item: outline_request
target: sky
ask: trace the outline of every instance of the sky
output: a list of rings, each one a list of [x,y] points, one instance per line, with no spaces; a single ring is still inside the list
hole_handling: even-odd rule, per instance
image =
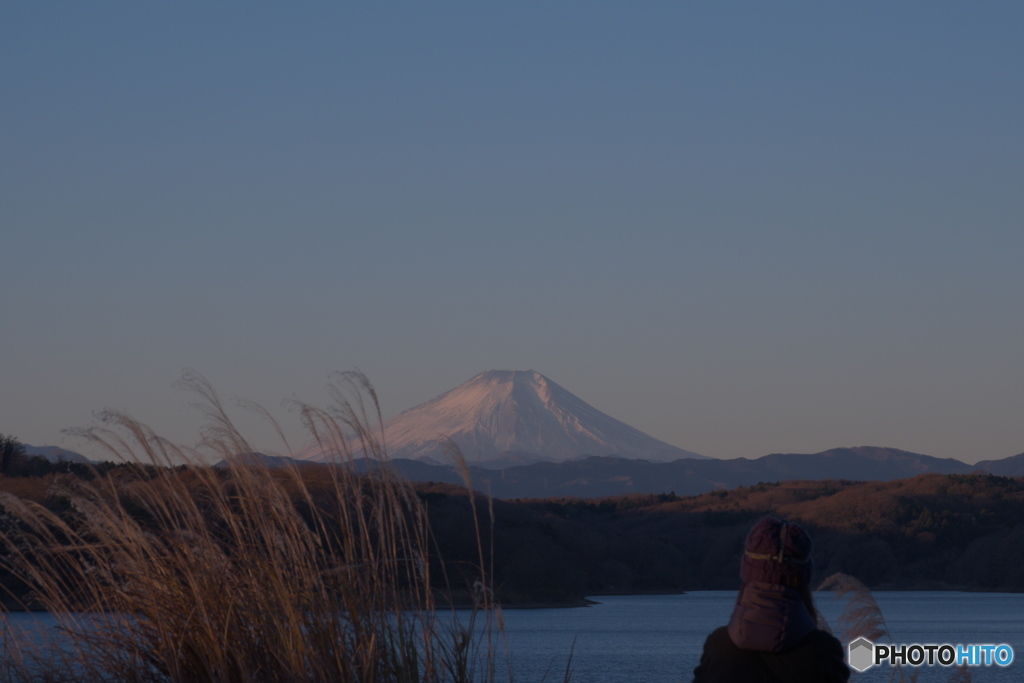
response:
[[[195,444],[202,420],[177,382],[186,368],[201,372],[226,400],[256,400],[278,416],[293,448],[307,441],[289,400],[325,405],[330,372],[358,369],[370,377],[388,418],[490,369],[535,369],[606,413],[681,448],[722,459],[873,444],[973,462],[1024,452],[1024,270],[1024,5],[1017,3],[615,3],[260,3],[9,2],[0,7],[0,430],[33,445],[81,446],[61,430],[92,425],[99,409],[123,409],[175,442]],[[283,452],[268,427],[241,412],[238,423],[264,451]]]

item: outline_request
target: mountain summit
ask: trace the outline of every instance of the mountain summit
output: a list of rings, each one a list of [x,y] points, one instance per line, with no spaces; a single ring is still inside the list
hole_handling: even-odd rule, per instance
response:
[[[660,461],[704,457],[663,442],[601,412],[538,372],[493,370],[480,373],[461,385],[433,399],[408,410],[386,422],[384,426],[387,449],[391,458],[442,459],[444,453],[438,440],[448,437],[458,445],[468,462],[486,465],[512,464],[541,460],[564,461],[587,455],[615,456]]]

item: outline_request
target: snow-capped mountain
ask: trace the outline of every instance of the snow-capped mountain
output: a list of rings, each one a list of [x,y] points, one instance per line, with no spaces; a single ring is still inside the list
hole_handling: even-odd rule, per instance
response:
[[[564,461],[587,455],[616,456],[657,461],[704,457],[663,442],[603,413],[536,371],[493,371],[480,373],[463,384],[386,422],[384,426],[386,446],[391,458],[431,459],[442,460],[445,454],[437,439],[448,437],[456,443],[469,463],[526,462],[541,460]],[[296,454],[299,458],[315,460],[329,459],[314,446]]]

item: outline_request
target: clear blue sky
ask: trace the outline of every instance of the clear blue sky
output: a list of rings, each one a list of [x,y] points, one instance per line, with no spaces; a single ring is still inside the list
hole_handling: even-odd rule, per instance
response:
[[[328,372],[359,367],[374,381],[389,417],[489,369],[536,369],[605,412],[683,448],[719,458],[816,451],[836,446],[885,445],[972,462],[1024,452],[1024,5],[1017,3],[587,3],[133,3],[11,2],[0,5],[0,315],[0,430],[33,444],[74,446],[59,430],[89,424],[96,409],[124,408],[174,440],[193,443],[198,425],[187,395],[171,387],[185,367],[202,371],[226,397],[255,399],[275,411],[289,396],[323,404]],[[294,439],[302,441],[295,416],[280,412]]]

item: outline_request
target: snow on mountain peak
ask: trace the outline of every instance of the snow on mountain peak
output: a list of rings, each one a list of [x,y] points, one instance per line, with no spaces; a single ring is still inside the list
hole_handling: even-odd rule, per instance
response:
[[[487,462],[511,451],[538,459],[562,461],[588,455],[614,455],[651,460],[670,460],[689,457],[703,457],[663,442],[603,413],[536,371],[491,370],[479,373],[454,389],[404,412],[384,424],[387,451],[394,458],[441,458],[444,454],[438,439],[449,438],[457,444],[469,462]],[[316,459],[323,459],[320,453],[309,453]]]

